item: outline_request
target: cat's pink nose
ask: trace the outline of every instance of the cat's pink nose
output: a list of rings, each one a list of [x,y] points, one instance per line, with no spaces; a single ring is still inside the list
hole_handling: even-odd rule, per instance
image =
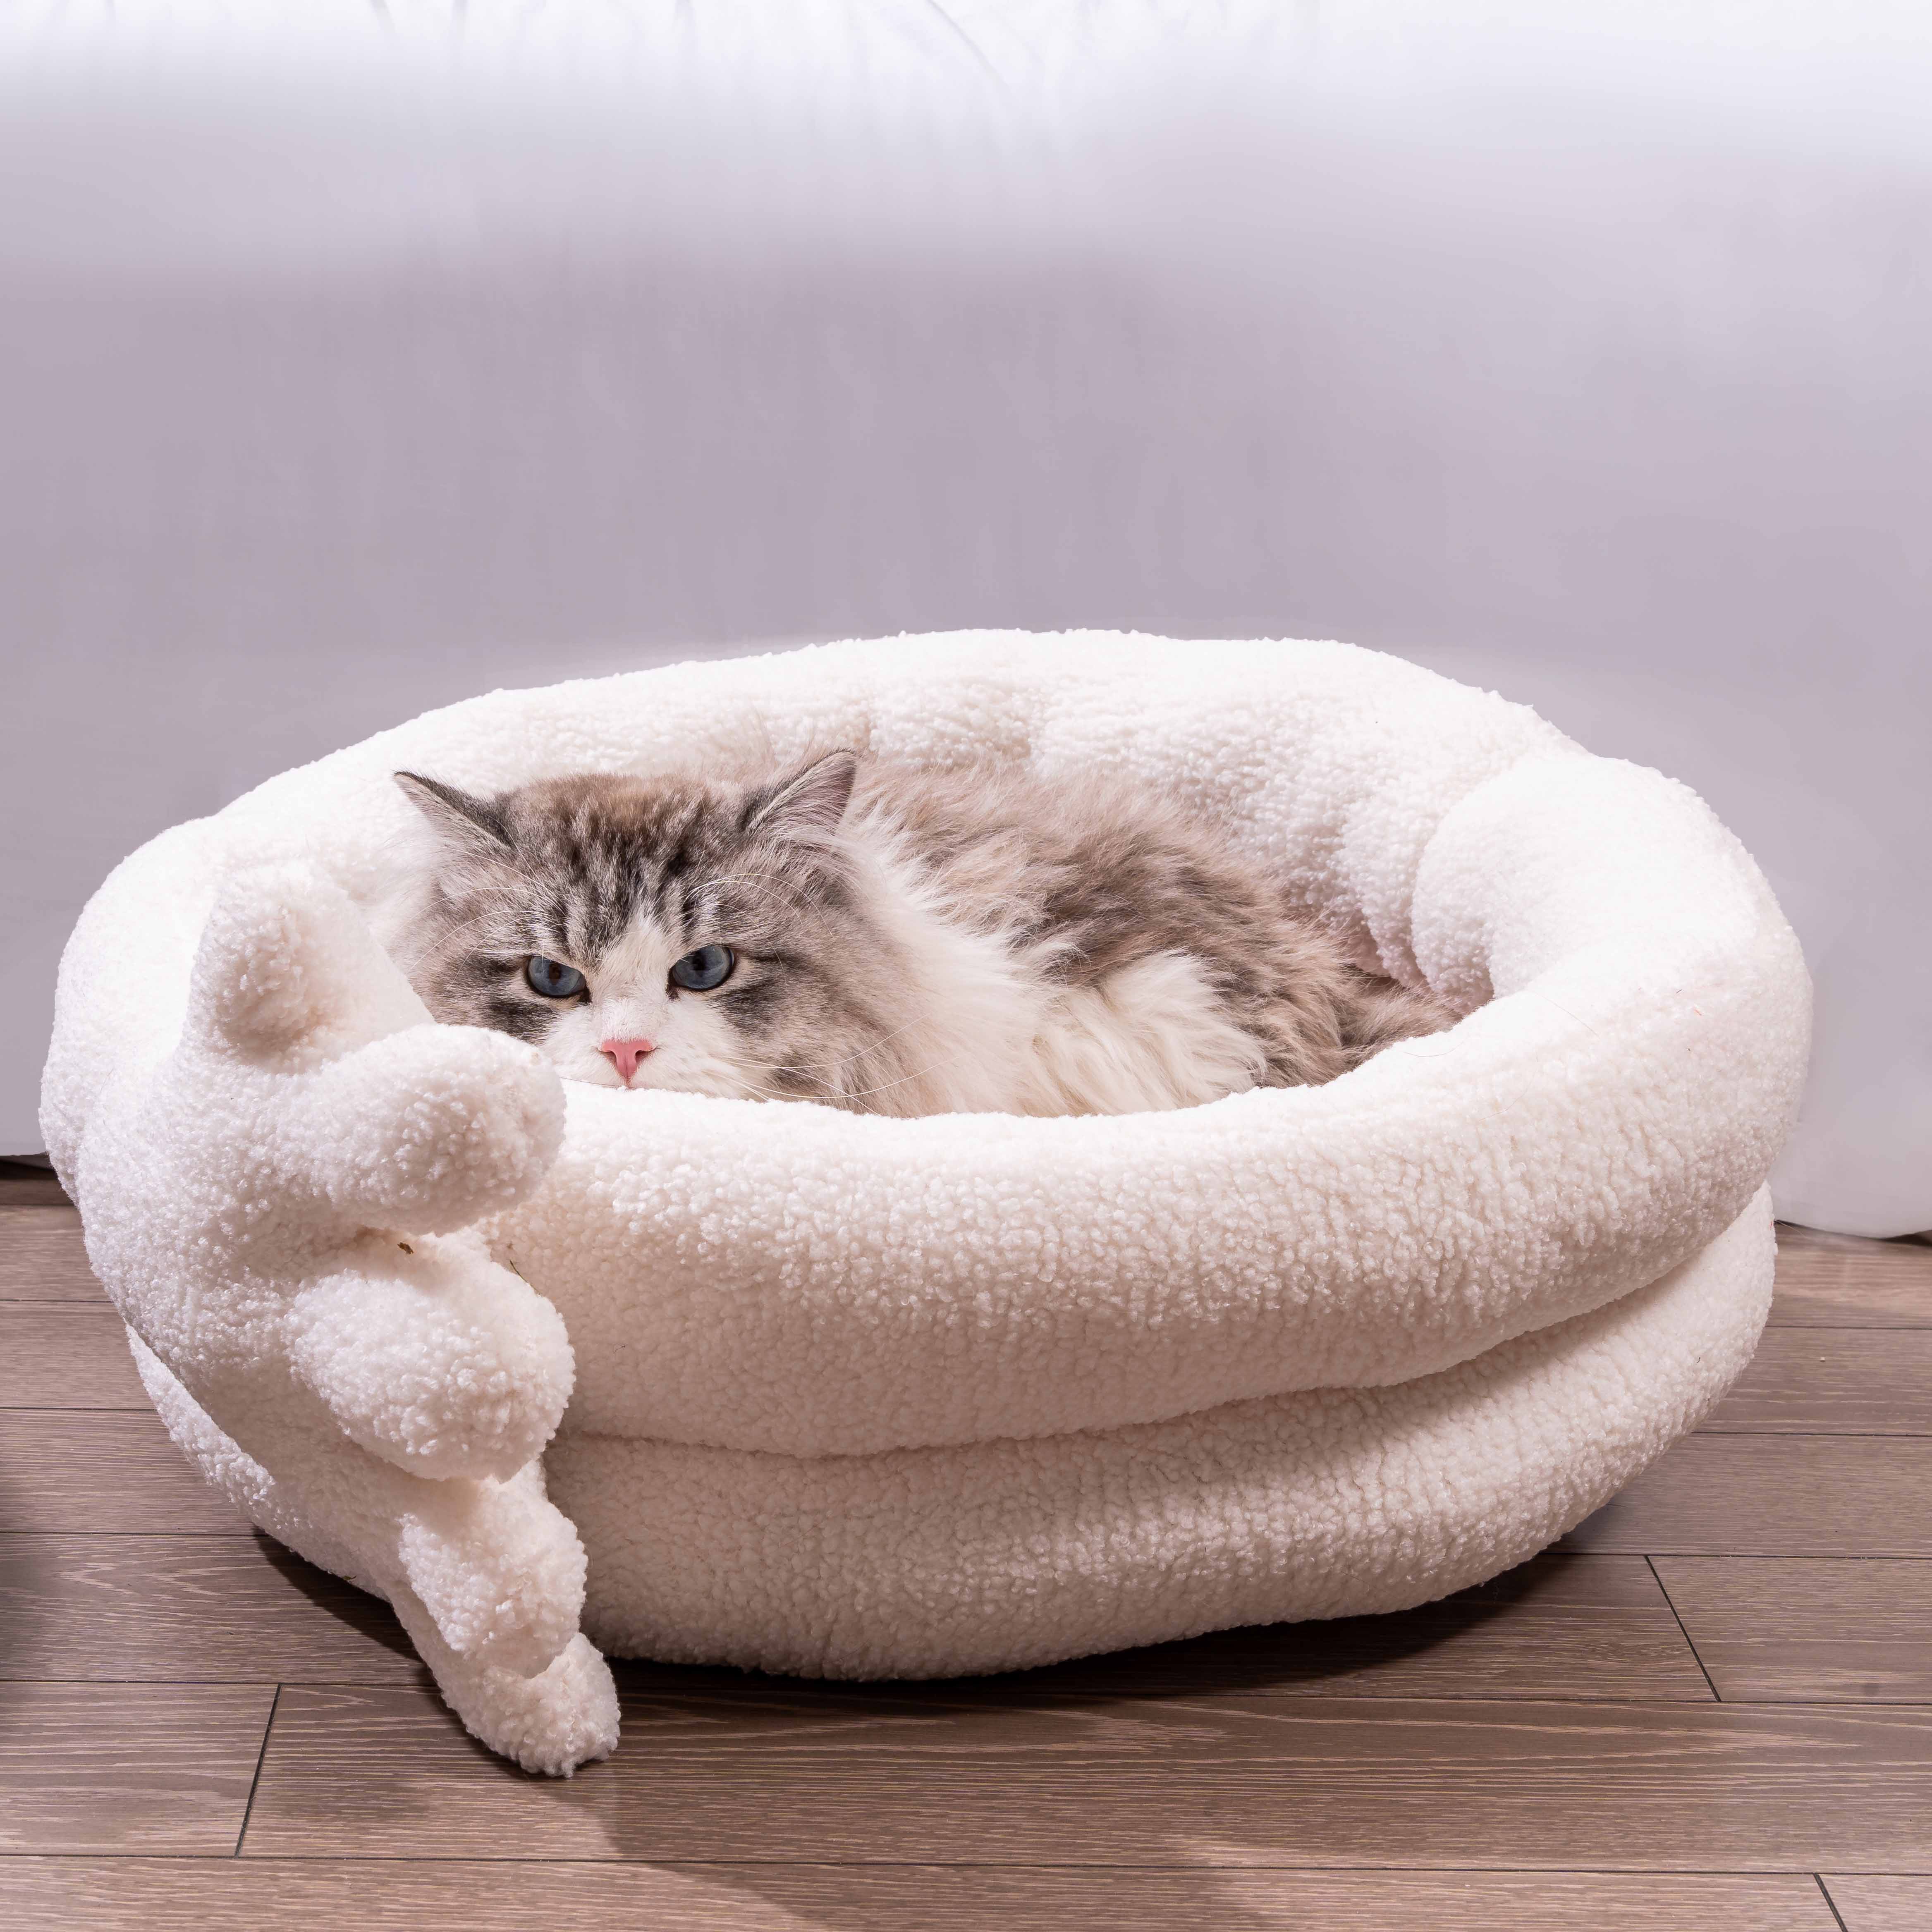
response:
[[[628,1085],[640,1061],[655,1050],[655,1041],[644,1037],[625,1040],[607,1040],[601,1043],[600,1050],[611,1061]]]

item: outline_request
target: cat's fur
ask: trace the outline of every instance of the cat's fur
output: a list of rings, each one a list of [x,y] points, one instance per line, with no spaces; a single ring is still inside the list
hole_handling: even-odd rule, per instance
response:
[[[928,773],[838,752],[779,778],[640,779],[606,774],[543,781],[484,800],[406,772],[397,776],[434,830],[439,854],[394,951],[436,1018],[499,1028],[539,1045],[566,1077],[602,1084],[808,1101],[890,1115],[998,1111],[1032,1114],[1118,1113],[1190,1106],[1248,1088],[1326,1082],[1396,1040],[1439,1030],[1454,1017],[1429,997],[1366,973],[1209,829],[1155,797],[1089,781],[1049,784],[1004,770]],[[733,949],[737,966],[714,992],[680,990],[667,976],[680,957],[712,943]],[[578,968],[589,983],[582,996],[560,1002],[530,990],[523,971],[532,953]],[[627,1082],[601,1042],[638,1036],[656,1042]]]

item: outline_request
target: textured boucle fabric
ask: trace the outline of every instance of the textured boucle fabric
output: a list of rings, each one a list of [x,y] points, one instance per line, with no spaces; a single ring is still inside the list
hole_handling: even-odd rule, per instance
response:
[[[1768,1306],[1773,1241],[1763,1199],[1707,1250],[1660,1282],[1548,1332],[1521,1337],[1456,1368],[1389,1388],[1323,1390],[1219,1406],[1170,1420],[1066,1438],[1038,1438],[854,1457],[782,1458],[644,1439],[566,1434],[550,1456],[552,1489],[597,1552],[585,1621],[596,1640],[622,1653],[842,1677],[920,1676],[1007,1669],[1246,1623],[1402,1609],[1484,1580],[1564,1532],[1695,1421],[1748,1362]]]
[[[1793,938],[1750,859],[1690,793],[1654,773],[1590,756],[1522,708],[1347,646],[978,634],[847,645],[478,698],[289,774],[129,859],[88,907],[64,957],[43,1119],[152,1396],[183,1448],[272,1534],[389,1598],[470,1728],[529,1766],[563,1771],[615,1742],[615,1697],[590,1636],[618,1651],[858,1676],[998,1669],[1246,1622],[1399,1608],[1480,1580],[1560,1535],[1697,1420],[1748,1360],[1764,1316],[1772,1266],[1764,1178],[1791,1120],[1807,1056],[1809,986]],[[840,742],[936,765],[1016,759],[1046,773],[1093,766],[1155,784],[1219,816],[1370,964],[1432,986],[1466,1016],[1321,1089],[1257,1091],[1180,1113],[1101,1119],[867,1118],[818,1108],[560,1086],[536,1053],[502,1035],[434,1025],[362,920],[410,810],[388,777],[404,766],[478,790],[574,770],[661,770],[761,750],[784,759]]]

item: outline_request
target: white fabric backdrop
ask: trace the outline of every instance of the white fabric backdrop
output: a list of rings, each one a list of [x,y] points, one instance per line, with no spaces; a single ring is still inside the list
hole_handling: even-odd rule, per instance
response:
[[[31,1151],[55,957],[82,900],[125,850],[286,765],[471,691],[778,639],[986,624],[1124,626],[1199,635],[1342,635],[1505,690],[1598,749],[1658,764],[1700,789],[1760,857],[1808,947],[1821,1000],[1807,1118],[1776,1180],[1780,1212],[1820,1225],[1882,1234],[1932,1226],[1932,15],[1905,4],[1584,5],[979,4],[512,5],[278,6],[0,7],[0,880],[14,994],[0,1049],[0,1151]]]

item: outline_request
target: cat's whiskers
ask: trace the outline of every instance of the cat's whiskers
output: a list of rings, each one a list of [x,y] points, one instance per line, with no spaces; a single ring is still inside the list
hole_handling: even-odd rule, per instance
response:
[[[753,1083],[736,1070],[720,1066],[715,1070],[742,1090],[737,1096],[720,1096],[760,1101],[776,1100],[803,1101],[838,1105],[884,1092],[952,1067],[967,1056],[962,1051],[887,1082],[858,1089],[805,1091],[787,1088],[782,1093],[772,1092]],[[869,1046],[839,1057],[834,1066],[842,1066],[873,1049]],[[806,1070],[779,1065],[771,1070],[775,1076],[790,1072],[802,1073]]]
[[[890,1090],[956,1065],[968,1056],[962,1051],[891,1080],[866,1088],[820,1092],[787,1091],[785,1099],[838,1104]],[[842,1066],[871,1049],[868,1047],[841,1057],[834,1066]],[[776,1096],[748,1090],[745,1097],[766,1099]],[[773,1070],[780,1073],[789,1070],[782,1066]]]

